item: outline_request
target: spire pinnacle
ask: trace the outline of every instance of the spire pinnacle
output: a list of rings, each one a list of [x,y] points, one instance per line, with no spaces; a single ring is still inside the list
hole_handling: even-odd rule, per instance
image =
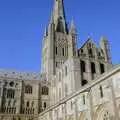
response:
[[[76,34],[76,29],[73,17],[72,18],[70,29],[70,33],[72,33]]]
[[[55,29],[59,31],[58,32],[68,33],[67,32],[67,28],[65,15],[64,6],[63,0],[54,0],[54,6],[51,17],[51,23],[54,23],[55,25]]]

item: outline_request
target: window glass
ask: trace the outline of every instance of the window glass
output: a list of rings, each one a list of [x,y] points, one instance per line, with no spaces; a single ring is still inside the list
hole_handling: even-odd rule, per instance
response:
[[[93,74],[97,72],[96,71],[95,63],[91,62],[91,71]]]
[[[49,90],[47,86],[43,86],[42,89],[42,95],[48,95]]]
[[[86,72],[86,65],[84,61],[81,61],[80,65],[81,63],[81,72]]]
[[[32,94],[32,86],[28,85],[26,85],[25,88],[25,93],[30,94]]]

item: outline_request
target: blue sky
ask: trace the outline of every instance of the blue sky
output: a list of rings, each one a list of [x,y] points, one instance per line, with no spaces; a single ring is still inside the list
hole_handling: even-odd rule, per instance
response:
[[[53,7],[53,1],[55,0],[0,0],[0,69],[16,70],[25,71],[31,71],[38,72],[40,71],[41,57],[41,44],[45,26],[49,23],[50,16],[52,7]],[[119,54],[120,50],[120,1],[118,0],[64,0],[67,19],[67,21],[69,24],[73,16],[77,27],[78,35],[78,46],[82,45],[87,39],[89,34],[98,45],[100,37],[100,36],[104,35],[108,38],[111,46],[111,50],[112,59],[114,64],[120,63],[120,58]]]

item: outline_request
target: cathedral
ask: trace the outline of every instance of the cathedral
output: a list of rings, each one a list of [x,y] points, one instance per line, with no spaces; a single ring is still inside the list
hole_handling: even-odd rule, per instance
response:
[[[41,73],[28,73],[12,71],[7,71],[1,70],[0,73],[0,120],[120,120],[120,65],[113,65],[111,60],[109,44],[108,40],[102,35],[100,39],[99,46],[96,45],[90,36],[80,48],[77,47],[77,32],[73,19],[70,25],[67,24],[63,0],[54,0],[54,6],[52,12],[50,21],[48,26],[46,26],[45,31],[43,38],[42,61],[42,69]]]

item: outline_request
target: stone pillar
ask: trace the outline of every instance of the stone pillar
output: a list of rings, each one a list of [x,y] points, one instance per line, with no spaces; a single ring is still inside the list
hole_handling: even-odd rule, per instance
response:
[[[90,111],[90,120],[93,120],[93,114],[94,116],[93,111],[93,101],[91,88],[89,88],[88,91],[89,102],[90,108],[89,107]]]
[[[86,71],[88,75],[88,78],[89,82],[88,80],[89,83],[92,79],[91,72],[91,65],[89,60],[86,60]]]
[[[77,97],[75,100],[75,120],[78,120],[78,112],[77,101]]]
[[[52,110],[50,110],[49,113],[49,119],[52,120]]]
[[[111,89],[111,93],[112,97],[113,107],[115,115],[115,117],[114,115],[115,120],[119,120],[119,116],[117,108],[116,101],[115,92],[113,84],[113,79],[110,79],[109,81],[109,85]]]
[[[65,120],[67,120],[67,106],[65,101]]]

